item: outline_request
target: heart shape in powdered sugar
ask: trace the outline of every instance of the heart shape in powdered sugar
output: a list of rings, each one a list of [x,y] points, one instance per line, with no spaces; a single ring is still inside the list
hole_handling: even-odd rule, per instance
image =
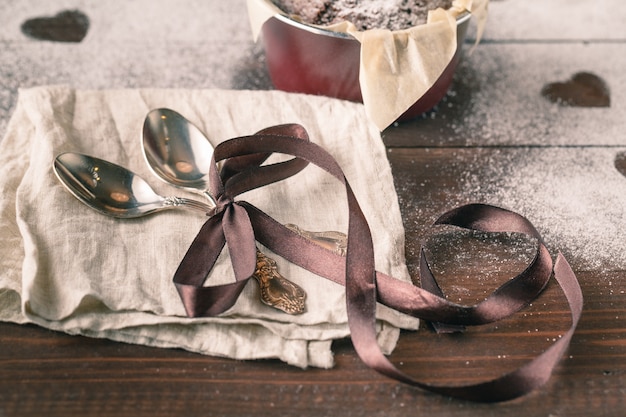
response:
[[[623,175],[626,176],[626,151],[625,151],[618,153],[614,161],[615,168]]]
[[[594,74],[587,72],[579,72],[573,76],[570,80],[563,82],[556,82],[550,83],[544,86],[541,92],[543,96],[552,102],[557,103],[562,105],[584,107],[610,107],[610,93],[608,87],[603,79]]]
[[[77,10],[65,10],[53,16],[38,17],[27,20],[22,24],[21,29],[24,34],[34,39],[61,42],[81,42],[86,35],[89,28],[89,18],[83,13]]]

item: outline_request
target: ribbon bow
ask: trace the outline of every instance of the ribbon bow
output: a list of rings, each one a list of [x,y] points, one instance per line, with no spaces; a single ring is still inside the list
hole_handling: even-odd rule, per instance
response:
[[[300,125],[283,125],[267,129],[251,136],[235,138],[222,143],[215,148],[210,178],[210,189],[217,198],[217,206],[192,243],[174,276],[174,280],[189,317],[212,316],[222,313],[234,304],[254,270],[256,240],[287,260],[320,276],[345,286],[348,322],[354,347],[361,359],[378,372],[405,383],[442,394],[470,400],[491,402],[508,400],[525,394],[546,382],[569,343],[582,312],[582,294],[575,276],[564,257],[559,253],[555,266],[538,232],[528,220],[519,214],[493,206],[478,204],[462,206],[444,214],[435,222],[486,232],[520,232],[537,239],[537,253],[525,270],[501,286],[482,302],[473,306],[464,306],[451,302],[444,297],[429,267],[422,248],[420,266],[421,288],[394,278],[375,270],[373,242],[369,227],[356,198],[341,168],[330,154],[316,144],[309,142],[306,132]],[[491,323],[512,315],[534,300],[546,286],[553,272],[567,299],[572,313],[572,324],[569,330],[547,350],[522,367],[501,377],[482,383],[457,387],[435,386],[422,383],[397,369],[383,354],[376,341],[376,302],[380,303],[407,314],[432,322],[441,330],[456,330],[461,326]],[[241,193],[290,177],[305,168],[310,163],[324,169],[344,185],[349,211],[347,255],[343,257],[315,244],[280,224],[259,209],[244,201],[234,201]],[[236,282],[215,286],[202,286],[225,244],[228,244]],[[285,162],[260,166],[262,162],[274,151],[296,157]],[[225,159],[223,170],[219,172],[216,164]]]
[[[247,191],[290,177],[305,168],[309,164],[304,160],[296,158],[291,160],[264,166],[260,165],[274,152],[264,151],[253,153],[241,152],[242,144],[251,141],[258,142],[278,140],[288,137],[301,143],[310,141],[306,130],[298,124],[286,124],[267,128],[251,136],[225,142],[217,146],[214,152],[209,177],[209,191],[216,201],[216,206],[192,243],[174,276],[174,282],[187,312],[190,317],[218,315],[232,306],[255,271],[256,263],[255,235],[247,209],[247,203],[235,201],[235,197]],[[202,286],[226,243],[228,245],[235,277],[234,283],[208,287]],[[225,160],[222,169],[218,172],[218,162]]]

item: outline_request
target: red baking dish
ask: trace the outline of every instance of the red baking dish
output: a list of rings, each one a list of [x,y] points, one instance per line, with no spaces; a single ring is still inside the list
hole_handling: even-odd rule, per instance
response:
[[[335,32],[301,23],[283,15],[275,15],[263,24],[262,32],[268,68],[272,82],[277,89],[285,91],[321,95],[359,102],[363,102],[359,83],[360,43],[348,34]],[[457,18],[457,50],[451,61],[433,86],[404,113],[397,119],[401,121],[408,120],[433,108],[446,94],[452,82],[454,73],[462,53],[462,48],[471,16],[468,11]]]

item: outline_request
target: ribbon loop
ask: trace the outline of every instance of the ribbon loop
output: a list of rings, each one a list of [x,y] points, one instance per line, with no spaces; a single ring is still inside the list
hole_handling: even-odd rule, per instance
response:
[[[188,317],[213,316],[218,315],[234,305],[246,282],[238,282],[219,286],[207,287],[203,286],[208,274],[214,265],[226,242],[224,233],[221,224],[221,216],[214,216],[207,220],[190,246],[175,273],[173,280],[185,308]]]

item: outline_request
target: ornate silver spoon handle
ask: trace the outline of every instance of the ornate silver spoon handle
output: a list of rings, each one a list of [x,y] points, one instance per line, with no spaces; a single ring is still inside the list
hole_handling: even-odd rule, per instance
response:
[[[253,277],[258,281],[260,288],[260,294],[262,302],[268,305],[293,315],[305,312],[305,305],[306,293],[300,286],[284,278],[278,271],[275,261],[257,249],[257,254],[256,269]]]
[[[258,281],[260,288],[260,294],[262,302],[268,305],[283,311],[289,314],[302,314],[305,310],[306,293],[301,287],[283,277],[277,270],[276,262],[257,249],[257,260],[254,278]],[[305,230],[293,224],[286,224],[285,226],[307,239],[342,256],[345,256],[347,245],[347,236],[343,233],[334,231],[314,232]]]

